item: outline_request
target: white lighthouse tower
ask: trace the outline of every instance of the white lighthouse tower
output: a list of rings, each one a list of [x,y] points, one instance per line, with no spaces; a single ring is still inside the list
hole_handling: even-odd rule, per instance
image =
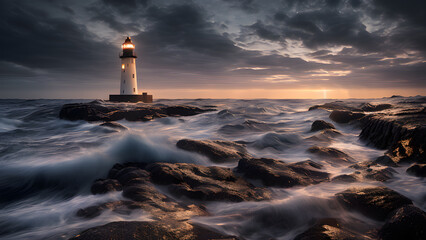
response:
[[[130,37],[127,37],[125,41],[122,45],[123,52],[120,54],[121,62],[121,72],[120,91],[120,95],[138,95],[137,81],[136,64],[136,60],[137,56],[134,52],[135,46],[132,42]]]
[[[127,37],[125,41],[122,45],[122,52],[120,53],[121,63],[121,68],[120,91],[120,95],[110,95],[110,101],[125,102],[135,102],[142,101],[147,103],[152,102],[152,95],[147,95],[147,93],[139,94],[137,84],[136,61],[135,46],[132,42],[130,37]]]

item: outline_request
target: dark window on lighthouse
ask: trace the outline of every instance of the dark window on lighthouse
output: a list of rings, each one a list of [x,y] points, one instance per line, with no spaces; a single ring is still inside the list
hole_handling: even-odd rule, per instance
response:
[[[123,80],[124,85],[125,84],[125,80]]]
[[[133,74],[133,78],[135,78],[135,74]]]
[[[133,88],[133,92],[135,92],[135,88]]]

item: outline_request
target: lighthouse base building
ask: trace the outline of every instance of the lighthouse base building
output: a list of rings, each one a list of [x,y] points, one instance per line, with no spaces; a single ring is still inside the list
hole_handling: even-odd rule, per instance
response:
[[[153,96],[146,93],[141,93],[143,94],[131,95],[109,95],[109,101],[116,102],[137,102],[152,103],[153,101]]]
[[[135,46],[131,40],[129,36],[122,45],[123,50],[120,54],[121,64],[120,94],[116,95],[110,95],[109,100],[115,102],[138,102],[153,103],[153,96],[146,93],[139,94],[137,85],[136,62],[137,57],[134,51]]]

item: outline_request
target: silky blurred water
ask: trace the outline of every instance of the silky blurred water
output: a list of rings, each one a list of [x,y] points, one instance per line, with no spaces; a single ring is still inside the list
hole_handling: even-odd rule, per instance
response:
[[[267,157],[289,162],[296,162],[310,159],[321,162],[332,176],[354,172],[346,166],[337,166],[320,161],[305,151],[308,147],[317,145],[334,147],[350,155],[359,163],[383,155],[384,151],[371,148],[357,138],[361,130],[355,125],[344,125],[333,123],[342,134],[328,142],[309,139],[317,133],[310,132],[311,123],[316,120],[331,121],[326,110],[307,111],[310,106],[325,103],[331,100],[229,100],[197,99],[193,100],[157,100],[153,105],[172,105],[181,104],[201,107],[215,106],[216,111],[188,117],[169,117],[146,122],[130,122],[123,120],[117,122],[127,127],[129,131],[122,131],[100,126],[96,123],[62,120],[57,117],[62,104],[74,102],[87,102],[91,100],[0,100],[0,239],[56,239],[67,238],[89,227],[115,221],[148,220],[150,215],[137,210],[128,216],[106,211],[99,217],[89,220],[81,219],[75,216],[78,209],[99,203],[124,199],[119,192],[102,195],[90,195],[90,186],[95,179],[105,177],[114,163],[135,162],[186,162],[204,165],[216,165],[203,156],[179,150],[174,145],[181,138],[200,139],[216,139],[245,142],[250,153],[256,157]],[[242,236],[248,239],[290,239],[305,228],[311,219],[323,217],[337,217],[362,221],[372,225],[379,224],[355,213],[347,212],[329,200],[336,193],[352,186],[365,185],[385,185],[411,198],[417,206],[426,209],[426,180],[404,174],[406,167],[396,168],[395,178],[385,183],[373,181],[348,184],[340,184],[329,182],[311,186],[286,189],[273,189],[274,197],[272,201],[235,203],[217,202],[207,203],[207,210],[213,214],[208,217],[197,217],[192,220],[223,232]],[[366,99],[353,101],[376,103],[392,101],[389,99]],[[238,163],[226,163],[225,167],[235,167]]]

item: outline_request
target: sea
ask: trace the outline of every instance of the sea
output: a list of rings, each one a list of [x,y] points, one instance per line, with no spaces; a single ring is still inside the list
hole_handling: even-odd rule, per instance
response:
[[[122,130],[100,126],[100,122],[70,121],[58,118],[62,104],[93,101],[89,99],[59,100],[27,100],[5,99],[0,101],[0,239],[67,239],[88,228],[116,221],[150,221],[150,214],[138,209],[128,215],[107,211],[92,219],[83,219],[75,215],[79,209],[106,202],[126,199],[119,192],[97,195],[90,194],[90,187],[95,179],[104,178],[115,163],[136,162],[180,162],[211,166],[237,167],[238,162],[220,164],[211,162],[204,156],[178,149],[175,143],[181,139],[206,139],[236,141],[246,143],[248,152],[258,158],[271,158],[290,163],[311,159],[324,165],[324,171],[330,173],[331,177],[354,172],[346,165],[333,165],[314,158],[306,149],[313,146],[325,146],[338,149],[348,154],[358,162],[373,160],[384,154],[385,150],[377,149],[359,139],[360,126],[353,124],[339,124],[331,121],[327,110],[319,109],[308,111],[310,106],[335,101],[324,99],[319,100],[219,99],[157,99],[152,105],[188,105],[202,108],[211,107],[217,110],[193,116],[160,118],[145,122],[117,121],[129,130]],[[426,180],[405,174],[406,167],[395,167],[396,172],[391,180],[385,182],[371,181],[348,183],[325,182],[304,187],[280,188],[270,188],[273,193],[273,200],[254,202],[206,202],[205,206],[210,216],[194,217],[191,221],[202,224],[225,234],[241,236],[247,239],[291,239],[306,228],[315,218],[334,217],[361,221],[375,227],[384,224],[335,206],[329,201],[335,194],[351,187],[366,186],[386,186],[410,198],[416,206],[426,211]],[[316,141],[311,138],[319,132],[310,132],[311,125],[316,119],[331,122],[342,135],[327,141]],[[352,102],[389,103],[397,100],[386,99],[351,99]]]

